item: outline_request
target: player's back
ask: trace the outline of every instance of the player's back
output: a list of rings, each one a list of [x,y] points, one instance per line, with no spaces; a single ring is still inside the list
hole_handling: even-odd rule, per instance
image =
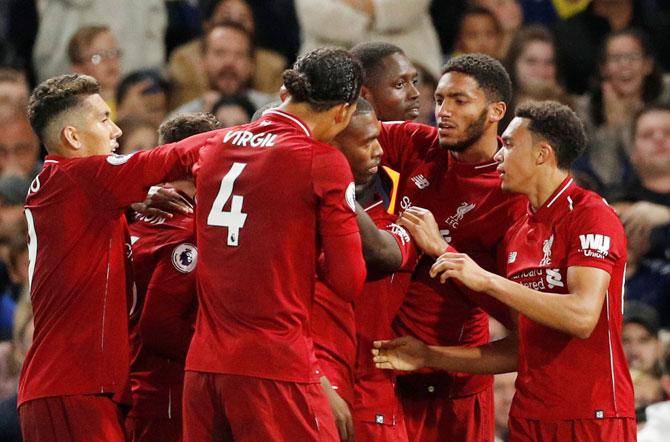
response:
[[[197,242],[199,246],[199,262],[197,270],[199,309],[195,334],[187,360],[187,369],[201,371],[244,375],[298,382],[312,381],[318,378],[313,362],[313,348],[308,329],[308,312],[313,294],[317,241],[318,213],[323,218],[322,193],[334,190],[326,182],[331,176],[333,182],[351,182],[351,173],[343,156],[333,148],[314,140],[305,124],[291,115],[273,109],[255,123],[220,132],[220,142],[211,144],[201,152],[200,160],[194,169],[197,189]]]

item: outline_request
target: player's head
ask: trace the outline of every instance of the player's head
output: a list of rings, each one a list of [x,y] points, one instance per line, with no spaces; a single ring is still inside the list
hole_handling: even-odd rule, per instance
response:
[[[587,139],[584,127],[580,119],[569,107],[554,101],[531,102],[523,103],[518,107],[514,118],[503,134],[503,146],[494,157],[500,164],[503,189],[520,193],[535,174],[538,167],[556,168],[567,172],[574,160],[586,149]]]
[[[359,98],[357,102],[357,108],[348,126],[333,139],[332,144],[344,154],[350,165],[357,185],[365,185],[371,182],[377,173],[383,151],[377,139],[380,131],[379,122],[370,103],[363,98]]]
[[[347,126],[355,109],[362,85],[363,73],[360,63],[346,50],[330,48],[318,48],[304,55],[297,60],[291,69],[287,69],[283,74],[283,84],[288,94],[286,103],[306,105],[309,111],[315,114],[321,114],[327,122],[328,128],[318,135],[319,141],[329,141]]]
[[[161,124],[158,130],[159,136],[159,144],[174,143],[197,134],[223,128],[223,124],[212,114],[208,113],[197,112],[195,113],[189,113],[181,114],[167,120]]]
[[[453,151],[462,152],[479,140],[487,132],[496,132],[498,123],[503,117],[511,97],[511,84],[509,76],[500,62],[484,54],[468,54],[452,58],[444,67],[442,75],[435,90],[436,116],[440,145]]]
[[[118,147],[117,139],[122,133],[118,126],[111,120],[109,107],[99,94],[99,86],[96,80],[90,76],[77,74],[67,74],[46,80],[38,85],[33,91],[29,100],[28,113],[31,126],[49,153],[70,157],[80,157],[101,154],[108,154]]]
[[[361,62],[365,76],[364,84],[360,95],[370,102],[380,120],[385,121],[393,121],[414,120],[419,116],[419,98],[420,94],[417,88],[418,74],[417,70],[400,48],[392,44],[383,42],[365,42],[354,46],[350,51],[355,58]]]

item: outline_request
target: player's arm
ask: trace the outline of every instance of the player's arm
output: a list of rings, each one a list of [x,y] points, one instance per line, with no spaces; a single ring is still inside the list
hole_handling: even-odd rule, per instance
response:
[[[351,301],[362,291],[366,276],[365,262],[362,255],[361,237],[357,232],[338,236],[322,236],[322,246],[324,257],[323,263],[320,269],[320,276],[323,282],[340,297]]]
[[[153,273],[146,292],[145,301],[139,324],[139,330],[142,341],[151,350],[171,359],[182,361],[184,360],[188,349],[193,331],[193,326],[189,318],[196,302],[195,273],[182,273],[176,270],[171,261],[171,257],[167,256],[160,260]]]
[[[375,364],[378,368],[408,371],[417,370],[423,368],[430,368],[454,372],[481,374],[493,374],[517,371],[518,349],[518,335],[513,332],[504,338],[478,347],[451,347],[431,346],[427,345],[413,337],[407,336],[388,341],[374,341],[372,352]]]
[[[341,441],[352,442],[354,439],[354,428],[352,415],[347,404],[332,387],[332,386],[326,376],[322,376],[320,379],[321,384],[330,405],[340,437]]]
[[[385,230],[379,228],[360,205],[356,202],[356,215],[361,237],[364,257],[368,272],[375,275],[385,275],[396,271],[402,266],[403,262],[402,252],[397,242],[391,233]]]
[[[432,277],[439,277],[443,283],[448,278],[455,278],[472,290],[488,294],[523,314],[530,319],[544,325],[583,339],[588,338],[597,324],[610,280],[610,274],[605,270],[593,267],[577,266],[568,267],[567,282],[570,292],[566,294],[547,293],[534,290],[480,268],[468,255],[448,252],[442,255],[432,267],[430,273]]]
[[[420,207],[412,206],[403,212],[397,223],[406,228],[419,248],[426,254],[434,258],[438,257],[447,251],[448,245],[440,233],[438,225],[432,213],[428,210]]]

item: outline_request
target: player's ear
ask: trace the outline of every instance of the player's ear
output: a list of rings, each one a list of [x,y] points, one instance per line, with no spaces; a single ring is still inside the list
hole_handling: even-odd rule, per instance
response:
[[[335,122],[338,124],[345,122],[345,126],[350,121],[351,117],[355,111],[358,103],[344,103],[336,106],[335,116]]]
[[[507,108],[506,103],[502,101],[498,101],[496,102],[492,102],[489,106],[489,122],[494,123],[499,122],[504,116],[506,112]]]
[[[545,141],[541,141],[536,144],[537,151],[536,164],[539,165],[544,164],[551,159],[555,157],[555,152],[551,145]]]
[[[365,86],[362,86],[360,94],[361,98],[363,98],[371,103],[373,102],[373,98],[370,89]]]
[[[61,145],[69,149],[75,150],[79,150],[82,146],[78,131],[74,126],[65,126],[60,133],[60,138]]]

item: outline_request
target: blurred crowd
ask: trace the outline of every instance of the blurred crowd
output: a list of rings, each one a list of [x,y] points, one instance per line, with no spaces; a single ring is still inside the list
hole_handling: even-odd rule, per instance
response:
[[[420,103],[419,123],[434,124],[433,94],[444,61],[455,54],[481,52],[502,60],[512,79],[515,93],[509,109],[528,99],[554,99],[572,107],[586,123],[591,146],[572,171],[582,186],[595,190],[617,208],[628,236],[629,258],[626,283],[623,340],[635,384],[641,440],[660,440],[659,419],[670,429],[670,375],[668,338],[670,327],[670,75],[670,2],[657,0],[262,0],[0,0],[0,440],[11,440],[15,400],[18,373],[32,334],[25,224],[22,207],[30,183],[40,169],[44,153],[30,127],[25,111],[31,87],[44,79],[71,71],[95,76],[121,130],[120,154],[153,147],[158,143],[157,128],[167,117],[186,112],[211,112],[226,127],[248,122],[258,108],[277,99],[283,70],[302,53],[319,46],[351,47],[362,41],[386,41],[401,47],[417,68],[416,92],[410,99]],[[504,441],[508,407],[514,391],[514,374],[498,375],[495,384],[497,436]]]

